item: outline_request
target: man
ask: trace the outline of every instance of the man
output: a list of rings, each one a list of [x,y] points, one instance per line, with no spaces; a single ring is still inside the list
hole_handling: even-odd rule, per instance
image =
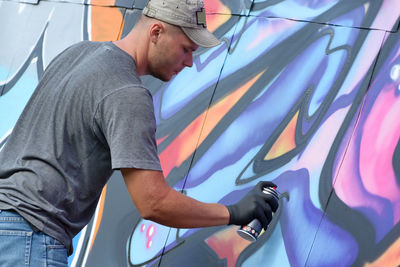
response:
[[[260,183],[235,205],[227,206],[215,203],[203,203],[175,191],[165,182],[157,153],[155,138],[156,127],[151,93],[141,83],[139,76],[150,74],[166,82],[185,68],[193,65],[192,53],[200,46],[211,47],[220,43],[207,29],[202,1],[151,0],[146,7],[140,20],[126,37],[116,42],[81,42],[68,48],[51,62],[15,126],[0,155],[0,266],[42,266],[44,262],[52,262],[61,266],[67,265],[67,254],[72,254],[71,240],[91,219],[102,189],[114,170],[120,170],[132,199],[142,217],[169,226],[180,228],[204,227],[231,224],[245,224],[258,217],[265,229],[271,219],[271,213],[277,209],[278,203],[270,196],[262,193],[263,187],[275,185],[269,182]]]

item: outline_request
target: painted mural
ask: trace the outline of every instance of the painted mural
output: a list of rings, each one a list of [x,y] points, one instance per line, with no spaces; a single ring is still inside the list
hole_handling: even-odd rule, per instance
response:
[[[236,234],[237,226],[214,227],[197,229],[173,229],[142,219],[131,201],[120,173],[115,172],[103,192],[93,219],[74,240],[75,252],[69,259],[69,266],[326,266],[400,266],[400,102],[400,3],[396,0],[205,0],[208,26],[223,42],[220,46],[210,49],[200,49],[196,52],[193,67],[185,70],[167,84],[148,76],[142,79],[153,95],[157,126],[157,138],[159,153],[167,183],[182,193],[206,202],[234,203],[261,179],[276,182],[281,193],[280,206],[270,225],[257,242],[250,243]],[[126,35],[136,22],[146,0],[80,0],[54,1],[34,0],[0,0],[0,150],[50,60],[68,46],[81,40],[105,41],[116,40]]]

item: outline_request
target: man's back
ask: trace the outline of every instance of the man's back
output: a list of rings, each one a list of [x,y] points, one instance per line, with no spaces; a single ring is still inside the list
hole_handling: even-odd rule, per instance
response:
[[[71,239],[90,219],[96,207],[97,201],[103,187],[112,173],[113,167],[118,168],[121,163],[112,161],[112,154],[119,153],[118,134],[113,127],[120,120],[126,121],[133,116],[131,106],[139,105],[138,112],[147,114],[151,130],[155,131],[155,126],[151,95],[142,85],[136,73],[135,63],[131,57],[111,43],[98,43],[85,41],[77,44],[69,48],[61,54],[50,64],[13,130],[6,144],[0,153],[0,209],[14,209],[37,228],[61,241],[71,251]],[[122,160],[131,156],[113,156],[114,161]],[[127,114],[117,108],[121,105],[127,106]],[[125,140],[129,134],[122,132],[122,136]],[[110,142],[116,143],[110,150]]]

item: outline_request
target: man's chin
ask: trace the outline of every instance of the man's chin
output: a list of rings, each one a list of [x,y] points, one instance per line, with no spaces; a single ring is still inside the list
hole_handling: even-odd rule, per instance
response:
[[[164,82],[168,82],[173,78],[171,77],[166,78],[164,77],[156,77],[159,79]]]
[[[166,75],[159,75],[155,76],[154,74],[154,76],[164,82],[167,82],[171,80],[175,75],[175,73],[168,76]]]
[[[150,75],[164,82],[167,82],[171,80],[177,73],[178,72],[164,72],[154,71],[150,71]]]

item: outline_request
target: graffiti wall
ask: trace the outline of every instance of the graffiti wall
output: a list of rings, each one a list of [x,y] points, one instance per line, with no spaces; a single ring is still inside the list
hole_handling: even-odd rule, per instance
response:
[[[74,240],[75,252],[69,259],[70,266],[362,266],[400,266],[400,105],[400,3],[395,0],[205,0],[208,26],[223,42],[220,46],[210,49],[200,49],[196,52],[193,67],[185,70],[167,84],[148,76],[142,79],[153,95],[157,126],[157,139],[160,157],[167,182],[182,193],[205,202],[234,203],[261,179],[276,182],[281,193],[280,206],[266,232],[253,244],[236,234],[237,226],[214,227],[197,229],[173,229],[142,219],[130,199],[120,173],[115,172],[103,192],[93,219]],[[68,46],[81,40],[105,41],[118,39],[126,35],[138,20],[146,0],[12,0],[0,0],[0,148],[4,143],[50,60]]]

